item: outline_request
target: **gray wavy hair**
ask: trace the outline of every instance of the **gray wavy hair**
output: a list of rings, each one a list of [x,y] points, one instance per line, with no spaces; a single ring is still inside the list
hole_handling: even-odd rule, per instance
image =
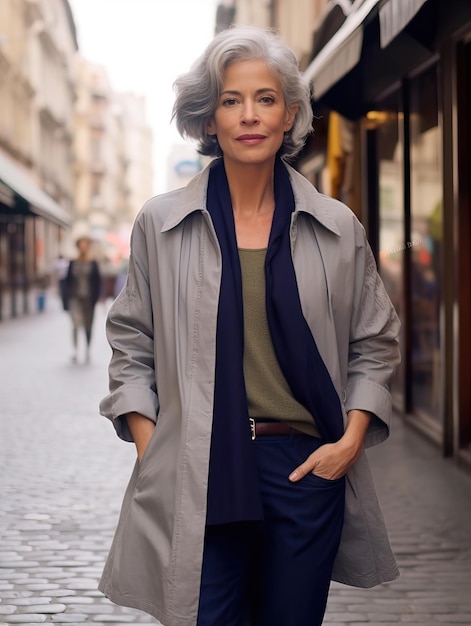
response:
[[[304,80],[293,52],[273,30],[250,26],[235,26],[218,34],[207,47],[204,53],[197,59],[188,72],[178,77],[174,84],[176,95],[172,116],[179,132],[182,136],[198,140],[198,153],[209,156],[221,156],[222,152],[216,137],[208,134],[207,127],[213,116],[218,104],[225,71],[228,65],[240,61],[262,58],[281,83],[286,107],[289,111],[295,103],[299,106],[293,126],[285,135],[278,154],[285,160],[293,159],[302,148],[308,135],[312,130],[311,90],[309,84]]]

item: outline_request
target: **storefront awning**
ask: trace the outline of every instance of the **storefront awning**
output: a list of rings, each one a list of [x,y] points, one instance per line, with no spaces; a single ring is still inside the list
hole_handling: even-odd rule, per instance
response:
[[[7,156],[0,153],[0,182],[10,189],[13,193],[29,205],[30,212],[65,227],[71,226],[72,222],[71,216],[47,194],[24,172]]]
[[[313,46],[312,53],[313,59],[319,52],[325,46],[344,23],[351,10],[351,0],[330,0],[327,4],[317,24],[313,34]]]
[[[381,0],[366,0],[363,4],[349,15],[344,23],[306,69],[304,76],[308,81],[313,83],[315,100],[317,100],[337,82],[357,65],[361,56],[363,37],[363,22]]]
[[[408,24],[427,0],[389,0],[385,5],[381,7],[379,11],[380,27],[380,42],[381,48],[385,48]]]
[[[428,0],[389,0],[385,2],[381,0],[365,0],[360,6],[349,14],[343,24],[330,40],[320,51],[307,68],[304,74],[305,78],[313,84],[314,99],[318,100],[339,81],[358,65],[362,54],[364,30],[364,23],[373,11],[379,8],[381,48],[385,48],[409,23]]]

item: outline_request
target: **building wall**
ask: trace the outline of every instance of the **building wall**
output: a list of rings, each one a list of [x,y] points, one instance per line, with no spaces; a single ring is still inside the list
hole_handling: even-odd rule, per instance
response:
[[[152,150],[152,135],[146,120],[146,98],[132,94],[114,92],[105,68],[79,57],[75,131],[75,197],[76,221],[71,233],[71,242],[78,233],[88,232],[100,243],[102,256],[116,257],[116,250],[112,250],[118,241],[128,237],[132,223],[139,209],[153,193]]]
[[[252,0],[234,0],[233,5],[235,9],[234,19],[234,23],[239,24],[249,24],[261,26],[271,26],[271,2],[255,2]]]
[[[0,318],[27,312],[30,293],[51,271],[54,261],[60,253],[70,256],[75,254],[74,238],[83,232],[94,235],[101,243],[103,256],[115,255],[117,249],[125,255],[131,225],[138,210],[153,193],[152,164],[152,135],[146,120],[145,99],[131,94],[117,94],[110,84],[105,70],[79,57],[73,17],[67,0],[0,0],[0,150],[58,205],[68,213],[74,224],[69,232],[54,222],[35,215],[35,207],[14,193],[4,185],[0,187]],[[18,200],[21,204],[17,215],[11,215],[11,203]]]
[[[284,40],[294,51],[300,64],[303,69],[307,64],[311,54],[313,42],[313,34],[317,23],[327,4],[328,0],[274,0],[263,2],[256,0],[233,0],[232,7],[234,11],[233,23],[242,24],[250,24],[265,27],[273,27],[279,32]]]
[[[119,93],[117,100],[119,105],[123,131],[123,144],[128,163],[126,178],[128,193],[128,206],[126,218],[130,224],[142,206],[153,194],[153,170],[152,166],[153,136],[147,121],[146,101],[144,97],[129,93]]]
[[[18,171],[24,173],[68,214],[72,214],[73,202],[72,152],[73,112],[75,93],[74,61],[77,45],[73,20],[66,0],[1,0],[0,5],[0,149]],[[62,228],[54,221],[33,215],[36,207],[25,204],[21,211],[0,211],[1,276],[0,281],[0,318],[25,312],[29,309],[29,290],[33,290],[50,270],[51,263],[60,251]]]
[[[26,1],[4,0],[0,4],[0,146],[13,157],[26,166],[30,166],[32,159],[32,129],[34,98],[34,88],[32,82],[30,63],[32,38],[31,29],[34,19],[33,13],[26,11]]]
[[[35,95],[35,110],[33,116],[33,142],[32,146],[33,168],[42,187],[62,206],[70,211],[73,204],[73,179],[72,174],[73,152],[73,133],[75,90],[75,55],[77,47],[75,39],[71,31],[65,4],[62,0],[41,0],[35,3],[36,15],[33,24],[30,51],[31,57],[31,80]]]
[[[113,132],[111,111],[113,94],[106,70],[101,66],[77,57],[78,78],[75,117],[74,153],[75,161],[75,225],[72,236],[78,231],[90,230],[90,234],[97,236],[111,227],[114,202],[112,195],[114,187],[112,174],[114,167],[113,159],[115,139]]]
[[[274,14],[275,20],[274,26],[278,29],[283,38],[296,54],[299,64],[303,70],[306,66],[310,59],[313,43],[313,34],[317,23],[324,9],[327,4],[327,0],[295,0],[290,2],[290,0],[279,0],[275,3],[275,10]]]

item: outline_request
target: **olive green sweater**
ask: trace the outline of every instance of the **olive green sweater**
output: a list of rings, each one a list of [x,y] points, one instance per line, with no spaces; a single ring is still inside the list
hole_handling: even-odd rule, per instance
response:
[[[266,312],[265,283],[265,273],[264,269],[266,249],[239,249],[242,278],[244,325],[244,371],[249,413],[251,418],[270,418],[288,422],[294,427],[308,434],[319,437],[319,433],[310,412],[295,399],[278,363],[269,331]]]

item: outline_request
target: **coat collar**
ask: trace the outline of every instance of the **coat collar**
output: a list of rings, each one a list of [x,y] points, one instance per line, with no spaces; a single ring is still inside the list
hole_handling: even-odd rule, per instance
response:
[[[286,165],[289,173],[295,199],[295,215],[302,212],[310,215],[326,228],[340,237],[340,231],[330,209],[332,200],[322,194],[303,176],[290,166]],[[174,193],[179,193],[178,199],[174,204],[162,227],[162,232],[168,231],[175,227],[189,215],[197,211],[206,212],[206,196],[210,169],[215,161],[211,161],[199,174],[190,180],[186,187]]]

